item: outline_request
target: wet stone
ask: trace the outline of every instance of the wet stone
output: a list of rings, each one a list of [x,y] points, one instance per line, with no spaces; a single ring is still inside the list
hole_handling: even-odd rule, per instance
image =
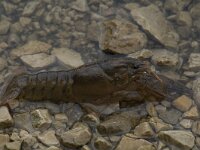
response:
[[[146,45],[147,41],[147,39],[146,35],[139,30],[138,27],[130,22],[124,20],[120,20],[114,19],[113,20],[109,20],[102,23],[101,26],[102,29],[101,30],[102,32],[99,39],[99,45],[102,50],[109,51],[114,53],[127,54],[135,52],[142,49]]]
[[[29,42],[22,46],[12,50],[10,54],[13,58],[20,57],[24,55],[29,55],[39,53],[48,53],[50,48],[51,48],[51,45],[44,42],[33,40],[34,41],[29,41]]]
[[[191,53],[189,57],[188,64],[190,66],[188,66],[190,70],[191,70],[195,71],[200,69],[200,53]]]
[[[182,114],[181,112],[175,109],[171,108],[171,109],[164,111],[159,112],[159,116],[161,119],[167,123],[171,124],[175,124],[174,125],[178,123],[178,121]]]
[[[179,63],[179,57],[177,53],[175,53],[168,51],[164,49],[159,49],[161,50],[154,50],[153,53],[152,61],[155,65],[159,66],[172,67],[177,67],[177,66]]]
[[[21,150],[21,141],[16,141],[7,143],[6,144],[5,146],[7,150]]]
[[[173,145],[181,149],[187,150],[191,149],[194,145],[194,142],[195,138],[193,134],[191,133],[193,132],[181,130],[170,130],[168,131],[161,131],[158,135],[159,139],[165,143],[168,144]]]
[[[70,130],[63,133],[61,137],[63,145],[67,147],[72,147],[74,148],[82,146],[86,144],[90,141],[92,135],[90,130],[89,127],[84,124],[79,123],[79,124],[75,126],[71,129]]]
[[[96,115],[92,113],[88,114],[83,117],[83,121],[87,123],[87,124],[96,125],[100,123],[100,121],[97,115]]]
[[[33,68],[42,68],[52,65],[56,60],[55,56],[49,55],[45,53],[37,53],[39,54],[27,55],[21,56],[20,58],[23,62],[24,63]]]
[[[155,147],[149,142],[143,139],[138,139],[133,137],[125,136],[127,135],[123,136],[121,140],[117,146],[115,150],[141,150],[139,149],[144,150],[146,149],[151,150],[155,150]]]
[[[164,122],[160,119],[156,117],[152,117],[152,119],[151,117],[149,122],[150,124],[154,129],[157,133],[161,131],[168,130],[174,129],[173,128],[173,126]]]
[[[190,11],[191,15],[194,19],[196,19],[200,17],[200,2],[198,3],[192,7]]]
[[[184,119],[180,121],[180,125],[186,129],[190,129],[192,127],[193,121],[189,119]]]
[[[8,134],[0,134],[0,149],[4,149],[2,148],[4,147],[6,143],[8,143],[10,139]]]
[[[94,142],[94,145],[97,150],[111,150],[112,146],[112,144],[104,138],[102,137],[97,137]]]
[[[192,100],[188,97],[184,95],[181,96],[174,100],[172,104],[173,104],[174,107],[183,112],[187,111],[192,105]]]
[[[32,124],[34,128],[46,129],[49,128],[52,122],[51,116],[50,115],[47,109],[37,109],[31,112],[31,116]]]
[[[0,35],[7,34],[8,30],[9,32],[10,25],[11,23],[10,22],[6,20],[2,20],[1,22],[0,20]]]
[[[100,123],[97,127],[97,128],[100,133],[101,134],[105,135],[116,134],[120,134],[129,132],[131,129],[131,123],[130,119],[127,118],[123,116],[119,115],[116,115],[112,116],[108,119]]]
[[[8,128],[12,126],[13,124],[14,123],[12,118],[7,107],[3,106],[1,107],[0,108],[0,115],[1,113],[0,118],[0,129],[4,128]]]
[[[134,131],[134,135],[138,136],[139,137],[152,137],[154,135],[154,131],[153,130],[148,122],[144,122],[142,123],[141,123],[137,126],[135,127]]]
[[[54,50],[53,48],[52,55],[55,55],[59,61],[65,65],[67,65],[73,67],[78,67],[84,64],[84,63],[80,54],[75,51],[71,49],[65,48],[55,48]]]
[[[51,130],[47,131],[46,131],[43,133],[38,135],[38,137],[39,141],[40,141],[44,144],[48,146],[58,146],[59,144],[59,142],[55,135],[55,131]]]
[[[198,110],[196,106],[193,106],[192,108],[183,114],[183,118],[191,119],[195,120],[199,118],[199,114]]]
[[[133,18],[145,31],[149,33],[162,44],[167,47],[176,48],[177,48],[177,44],[179,40],[179,36],[175,31],[168,21],[165,19],[164,15],[159,9],[156,5],[150,5],[146,7],[135,8],[131,9],[131,14]],[[159,21],[159,25],[158,23]]]

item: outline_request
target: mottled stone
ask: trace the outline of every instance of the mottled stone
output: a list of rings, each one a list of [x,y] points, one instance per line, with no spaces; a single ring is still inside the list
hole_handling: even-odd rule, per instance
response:
[[[125,136],[123,136],[121,140],[115,149],[116,150],[144,150],[148,148],[148,150],[155,150],[155,147],[149,142],[143,139],[137,139],[133,137]]]
[[[48,146],[58,146],[59,144],[59,142],[55,135],[55,131],[51,130],[47,131],[46,131],[43,133],[38,135],[38,137],[39,141],[40,141],[44,144]]]
[[[173,104],[174,107],[183,112],[187,111],[192,105],[192,99],[187,96],[183,95],[174,100],[172,104]]]
[[[102,23],[101,26],[101,32],[99,40],[99,45],[102,50],[109,51],[114,53],[127,54],[135,52],[142,49],[146,45],[147,41],[146,35],[139,30],[138,27],[130,22],[124,20],[120,20],[114,19],[113,20],[109,20]]]
[[[139,137],[152,137],[154,135],[154,131],[153,130],[148,122],[144,122],[142,123],[141,123],[137,126],[135,127],[134,131],[134,135],[138,136]]]
[[[199,118],[199,114],[198,110],[196,106],[193,106],[192,108],[183,114],[183,118],[191,119],[195,120]]]
[[[21,56],[20,58],[23,62],[24,63],[33,68],[42,68],[52,65],[56,60],[55,56],[49,55],[45,53],[37,53],[39,54],[27,55]]]
[[[156,65],[160,66],[173,67],[177,67],[177,66],[179,63],[179,57],[177,53],[175,53],[168,51],[164,49],[159,49],[161,50],[155,50],[153,51],[152,62]]]
[[[78,67],[84,64],[84,63],[80,54],[75,51],[71,49],[65,48],[55,48],[54,50],[53,48],[52,55],[55,55],[59,61],[63,63],[65,65],[67,65],[73,67]]]
[[[50,126],[52,122],[51,116],[50,115],[47,109],[37,109],[31,112],[31,116],[32,124],[34,128],[46,129],[46,128],[50,127]]]
[[[0,20],[0,35],[7,34],[8,30],[9,32],[10,25],[11,23],[10,22],[6,20],[2,20],[1,22]]]
[[[189,119],[184,119],[180,121],[180,125],[186,129],[190,129],[192,126],[193,121]]]
[[[23,142],[19,141],[16,141],[7,143],[6,144],[5,146],[7,150],[21,150],[21,143]]]
[[[111,150],[112,146],[112,144],[104,138],[102,137],[97,137],[94,142],[94,145],[97,150]]]
[[[39,53],[48,53],[50,48],[51,48],[51,45],[44,42],[38,41],[37,41],[33,40],[35,41],[30,41],[24,45],[18,48],[12,50],[10,54],[13,58],[19,57],[25,55],[29,55]]]
[[[151,117],[149,122],[154,129],[157,133],[161,131],[168,130],[174,129],[173,128],[173,126],[164,122],[160,119],[156,117],[152,117],[152,119]]]
[[[179,40],[179,36],[175,31],[168,21],[165,19],[164,15],[156,5],[150,5],[146,7],[133,8],[131,11],[131,14],[133,18],[145,31],[149,33],[162,44],[167,47],[176,48],[177,48],[177,44]]]
[[[191,133],[193,132],[181,130],[170,130],[168,131],[161,131],[158,135],[159,139],[167,144],[173,145],[179,148],[184,150],[188,150],[192,148],[194,146],[194,142],[195,138],[193,134]]]
[[[14,115],[13,119],[14,117],[15,127],[20,128],[26,130],[30,132],[33,131],[33,127],[32,126],[29,112],[25,112],[25,113],[18,114],[14,114]]]
[[[62,141],[64,146],[69,147],[78,147],[82,146],[86,144],[90,141],[92,135],[90,129],[85,124],[81,124],[81,123],[79,124],[68,131],[64,132],[61,137]]]
[[[6,143],[8,143],[10,139],[8,134],[0,134],[0,149],[4,149],[2,148],[4,147]]]
[[[171,108],[171,109],[165,111],[159,112],[159,117],[164,121],[167,123],[171,124],[175,124],[174,125],[178,123],[178,121],[182,114],[181,112],[175,109]]]
[[[3,106],[1,107],[0,108],[0,115],[1,113],[0,118],[0,129],[4,128],[8,128],[12,126],[13,124],[14,123],[12,118],[7,107]]]
[[[200,53],[191,53],[188,60],[188,65],[190,66],[188,66],[190,70],[194,70],[192,71],[199,70],[200,68]]]

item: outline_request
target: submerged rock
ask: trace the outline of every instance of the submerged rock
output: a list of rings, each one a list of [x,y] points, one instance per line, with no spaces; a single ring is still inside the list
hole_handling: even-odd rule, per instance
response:
[[[146,35],[139,30],[138,27],[130,22],[123,20],[114,19],[112,20],[104,21],[101,25],[101,32],[99,40],[99,45],[101,49],[105,51],[109,51],[114,53],[127,54],[135,52],[144,48],[147,42],[147,38]]]
[[[132,9],[131,10],[131,14],[134,20],[148,33],[149,33],[157,40],[162,44],[167,47],[173,48],[177,48],[177,45],[179,41],[179,36],[175,31],[173,28],[165,18],[164,15],[159,9],[156,5],[150,5],[146,7],[139,7],[141,8],[136,7]]]
[[[61,136],[62,141],[64,146],[68,147],[72,147],[74,148],[82,146],[86,144],[90,141],[92,135],[90,130],[89,127],[84,124],[80,123],[78,124],[76,124],[71,130],[64,132]]]
[[[194,147],[194,142],[195,138],[193,134],[191,133],[193,132],[181,130],[170,130],[168,131],[161,131],[158,135],[159,139],[160,139],[167,144],[173,145],[183,150],[188,150],[192,149],[193,145]]]

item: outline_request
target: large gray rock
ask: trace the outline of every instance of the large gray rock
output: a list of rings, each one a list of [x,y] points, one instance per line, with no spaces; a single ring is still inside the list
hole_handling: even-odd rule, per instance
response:
[[[47,53],[37,53],[39,54],[27,55],[21,56],[20,58],[24,63],[33,68],[41,68],[49,66],[55,62],[56,60],[55,56],[46,54]]]
[[[73,67],[78,67],[84,64],[84,63],[80,54],[75,51],[71,49],[65,48],[55,48],[54,50],[53,48],[52,55],[55,55],[59,61],[63,63],[65,65],[67,65]]]
[[[149,142],[143,139],[139,139],[132,137],[131,138],[131,134],[130,136],[123,136],[121,140],[117,146],[115,150],[148,150],[146,149],[151,150],[155,150],[155,148],[152,143]]]
[[[130,22],[124,20],[114,19],[112,20],[104,21],[101,25],[101,32],[99,40],[99,45],[102,50],[109,51],[114,53],[127,54],[132,53],[136,51],[140,50],[145,47],[146,43],[147,43],[147,39],[146,35],[139,30],[138,27]]]
[[[41,134],[40,134],[37,136],[39,140],[40,141],[44,144],[48,146],[59,146],[60,143],[59,142],[55,135],[55,131],[51,130],[47,130],[49,131],[46,131]]]
[[[92,136],[92,134],[89,128],[89,127],[84,124],[78,123],[80,124],[76,124],[71,130],[64,132],[61,136],[62,141],[64,146],[68,147],[72,147],[74,148],[82,146],[88,143],[90,140]]]
[[[168,131],[161,131],[158,135],[159,139],[161,140],[167,144],[173,145],[183,150],[188,150],[192,149],[193,145],[194,147],[194,142],[195,138],[193,134],[191,133],[193,132],[181,130],[170,130]]]
[[[33,40],[35,41],[30,41],[24,45],[15,49],[12,50],[10,54],[13,58],[19,57],[25,55],[29,55],[39,53],[48,53],[50,48],[53,47],[49,44],[44,42]]]
[[[173,48],[177,48],[177,45],[179,40],[179,36],[175,31],[173,28],[165,18],[163,13],[161,12],[157,6],[153,5],[150,5],[146,7],[137,8],[137,7],[132,9],[131,12],[131,14],[133,18],[145,31],[149,33],[157,40],[162,44],[167,47]]]

